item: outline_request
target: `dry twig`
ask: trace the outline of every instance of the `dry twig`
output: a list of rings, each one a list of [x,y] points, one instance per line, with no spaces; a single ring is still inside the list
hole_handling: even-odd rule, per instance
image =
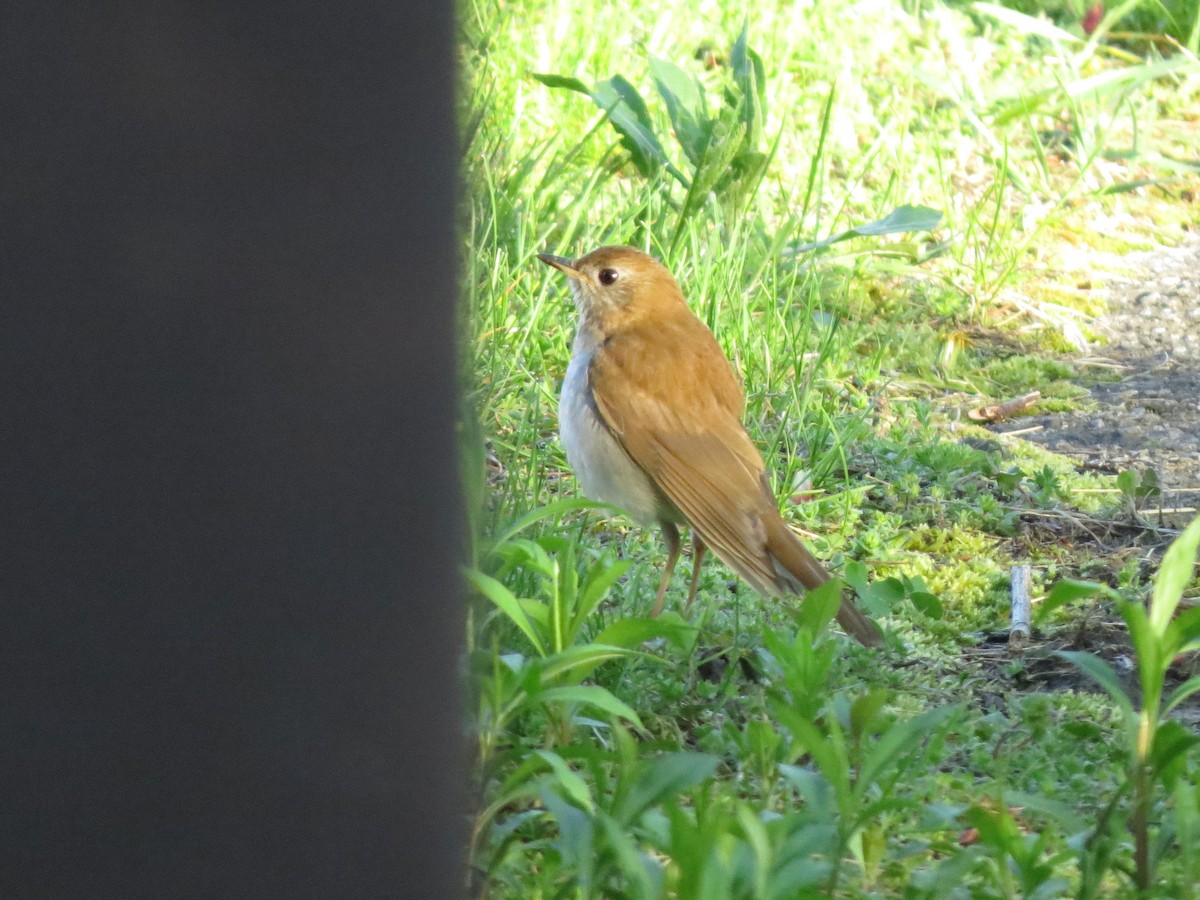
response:
[[[1034,391],[1027,394],[1007,401],[1003,403],[981,407],[970,411],[967,416],[974,421],[994,423],[1003,421],[1029,409],[1041,396],[1040,391]]]

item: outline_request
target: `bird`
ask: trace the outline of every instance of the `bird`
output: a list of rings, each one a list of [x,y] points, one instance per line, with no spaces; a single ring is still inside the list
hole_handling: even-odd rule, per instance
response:
[[[801,595],[831,580],[831,576],[783,519],[769,484],[763,459],[742,423],[745,404],[741,383],[710,329],[692,312],[669,269],[649,255],[630,246],[603,246],[574,260],[543,252],[536,258],[567,276],[577,312],[577,328],[559,402],[559,434],[568,460],[586,496],[621,508],[638,524],[660,527],[668,555],[652,612],[657,617],[681,551],[679,525],[690,525],[694,554],[687,609],[694,599],[704,553],[709,549],[764,596]],[[876,624],[844,596],[836,618],[846,632],[866,646],[880,647],[883,638]]]

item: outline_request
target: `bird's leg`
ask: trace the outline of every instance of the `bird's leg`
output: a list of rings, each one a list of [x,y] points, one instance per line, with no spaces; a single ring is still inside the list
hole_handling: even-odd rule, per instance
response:
[[[703,558],[707,548],[699,535],[693,527],[691,535],[693,550],[692,573],[689,592],[685,607],[685,612],[689,609],[695,598]]]
[[[672,522],[662,521],[660,525],[663,537],[668,549],[668,557],[657,593],[655,604],[651,613],[651,617],[657,617],[661,612],[663,605],[665,593],[680,553],[680,541],[678,528]]]

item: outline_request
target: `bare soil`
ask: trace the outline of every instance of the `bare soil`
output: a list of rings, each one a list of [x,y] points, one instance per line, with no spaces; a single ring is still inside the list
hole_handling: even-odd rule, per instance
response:
[[[1022,430],[1042,426],[1024,437],[1077,460],[1081,467],[1115,474],[1123,470],[1155,470],[1163,493],[1136,520],[1103,522],[1089,521],[1026,522],[1029,534],[1043,528],[1056,531],[1038,537],[1086,546],[1112,560],[1114,571],[1133,554],[1143,559],[1149,573],[1177,528],[1191,520],[1200,506],[1200,235],[1193,231],[1182,245],[1129,254],[1120,261],[1128,275],[1109,279],[1106,313],[1091,326],[1105,341],[1090,349],[1105,371],[1119,373],[1117,380],[1088,378],[1089,366],[1080,366],[1082,384],[1089,389],[1092,405],[1083,411],[1026,416],[994,430]],[[1137,693],[1133,651],[1123,623],[1110,604],[1102,602],[1082,609],[1076,628],[1047,640],[1039,634],[1021,656],[1022,664],[1014,670],[1006,633],[994,633],[966,653],[995,677],[995,684],[1026,691],[1099,690],[1079,670],[1052,652],[1059,649],[1086,650],[1108,660],[1132,697]],[[1200,671],[1200,660],[1190,657],[1176,660],[1167,679],[1170,688]],[[1200,694],[1178,707],[1174,716],[1194,726],[1200,725]],[[986,707],[989,696],[978,698]]]
[[[1162,507],[1183,509],[1183,521],[1193,518],[1185,509],[1200,506],[1200,234],[1192,232],[1182,245],[1128,254],[1120,261],[1131,275],[1110,279],[1107,289],[1108,312],[1092,325],[1107,342],[1096,346],[1093,352],[1118,365],[1119,381],[1101,381],[1088,385],[1095,409],[1022,418],[1015,427],[1043,426],[1040,431],[1028,434],[1028,439],[1078,459],[1083,466],[1116,473],[1124,469],[1155,470],[1163,490]]]

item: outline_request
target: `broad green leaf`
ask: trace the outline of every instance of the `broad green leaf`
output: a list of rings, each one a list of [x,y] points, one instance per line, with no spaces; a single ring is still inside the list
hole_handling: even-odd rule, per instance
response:
[[[549,73],[530,73],[531,77],[549,87],[559,89],[566,89],[591,96],[591,91],[585,83],[576,78]]]
[[[1046,816],[1055,822],[1067,833],[1081,832],[1086,826],[1086,821],[1075,808],[1068,803],[1061,802],[1042,794],[1013,791],[1006,791],[1004,797],[1008,803]]]
[[[713,125],[706,112],[703,96],[697,81],[677,66],[665,60],[651,57],[649,61],[650,70],[657,88],[667,107],[668,114],[678,142],[694,168],[698,166],[707,146]]]
[[[842,601],[842,582],[836,578],[808,592],[798,606],[794,610],[794,617],[799,625],[810,630],[813,635],[820,634],[836,614]]]
[[[544,761],[534,754],[529,754],[521,762],[514,771],[505,778],[499,789],[497,802],[501,802],[507,797],[514,798],[520,796],[527,796],[529,791],[535,788],[536,781],[544,771]]]
[[[545,810],[541,808],[539,803],[535,808],[527,809],[523,812],[511,812],[500,819],[495,820],[490,829],[490,843],[497,847],[503,846],[518,828],[531,820],[540,818],[545,816]],[[477,822],[483,822],[492,821],[481,814]],[[529,797],[537,797],[539,792],[535,791]]]
[[[666,101],[669,105],[673,103],[682,105],[681,111],[694,121],[703,118],[703,107],[704,101],[701,87],[695,78],[673,63],[656,57],[650,57],[649,62],[650,71]]]
[[[616,511],[618,507],[581,498],[568,498],[553,502],[523,515],[502,529],[496,536],[487,552],[493,552],[512,540],[516,535],[540,521],[549,518],[558,518],[564,513],[586,509]],[[540,80],[544,77],[548,78],[554,76],[534,76]]]
[[[1002,491],[1009,493],[1015,492],[1019,487],[1022,480],[1026,477],[1024,472],[1018,468],[1014,467],[1006,471],[1000,472],[996,472],[994,476],[996,482]]]
[[[856,227],[850,230],[854,235],[877,236],[898,233],[931,231],[937,227],[942,218],[942,212],[923,206],[904,205],[894,210],[882,219]]]
[[[781,764],[779,770],[786,780],[792,785],[809,808],[820,810],[833,810],[837,802],[833,785],[821,772],[807,766]]]
[[[518,674],[521,691],[533,702],[537,702],[535,698],[544,688],[542,667],[540,658],[528,659]]]
[[[678,870],[675,896],[699,900],[732,896],[721,854],[714,852],[716,843],[728,829],[730,815],[726,809],[695,810],[690,804],[669,800],[663,804],[663,811],[669,823],[669,842],[666,848],[671,858],[672,867]]]
[[[917,828],[923,831],[947,830],[954,827],[959,827],[961,817],[968,807],[966,804],[952,804],[936,801],[924,803],[920,809],[920,817],[917,823]]]
[[[909,598],[913,605],[918,611],[932,619],[940,620],[944,615],[943,605],[937,595],[926,591],[915,591],[910,594]]]
[[[747,138],[751,149],[759,148],[763,139],[763,125],[766,109],[765,80],[765,68],[759,55],[748,46],[748,20],[744,20],[742,29],[731,50],[730,67],[740,93],[740,117],[747,127]]]
[[[655,619],[643,618],[625,618],[616,620],[595,635],[594,643],[632,649],[638,647],[647,641],[661,638],[682,649],[689,649],[694,645],[698,630],[694,627],[679,621],[672,621],[664,617]]]
[[[882,219],[852,228],[822,240],[794,245],[789,249],[790,254],[796,255],[826,248],[836,243],[860,236],[878,236],[896,233],[933,231],[941,221],[942,215],[939,211],[921,206],[906,205],[897,208]]]
[[[826,850],[822,848],[823,852],[818,856],[803,856],[796,853],[789,861],[781,862],[771,874],[771,897],[781,900],[785,898],[803,898],[807,900],[827,896],[818,888],[828,881],[831,865],[828,861],[836,851],[832,849]],[[816,826],[809,826],[807,830],[814,830]],[[795,842],[790,839],[789,845]]]
[[[467,569],[465,574],[469,582],[473,585],[512,621],[517,625],[539,654],[544,656],[546,652],[544,645],[517,598],[507,587],[497,580],[473,569]]]
[[[629,791],[621,799],[613,814],[619,822],[626,826],[630,825],[647,809],[686,789],[711,777],[719,762],[719,758],[711,754],[688,752],[675,752],[639,761],[635,781]]]
[[[1118,475],[1116,481],[1118,488],[1125,497],[1130,500],[1134,499],[1136,491],[1137,481],[1136,474],[1131,470],[1122,470]]]
[[[636,88],[622,76],[617,75],[595,85],[591,94],[595,103],[608,114],[611,123],[623,137],[623,143],[632,153],[636,164],[643,175],[649,176],[661,165],[684,185],[688,181],[670,162],[662,146],[654,132],[647,108]]]
[[[842,576],[844,581],[854,589],[860,596],[867,591],[870,584],[867,566],[856,560],[850,560],[845,563]]]
[[[1161,495],[1162,491],[1158,478],[1157,472],[1153,469],[1147,469],[1142,474],[1141,479],[1136,489],[1136,493],[1139,500],[1153,499]]]
[[[1041,623],[1053,611],[1077,599],[1093,597],[1103,593],[1110,595],[1116,593],[1106,586],[1093,582],[1068,579],[1059,579],[1042,601],[1037,605],[1034,617],[1036,622]]]
[[[905,597],[905,587],[903,582],[895,577],[888,577],[871,583],[862,596],[871,612],[877,615],[885,615],[896,609]]]
[[[537,698],[541,702],[577,703],[590,706],[607,713],[630,722],[638,728],[643,727],[640,718],[630,706],[603,687],[591,685],[576,685],[548,688],[541,691]]]
[[[558,828],[558,835],[553,841],[567,864],[571,867],[574,879],[583,896],[590,896],[596,852],[592,817],[564,799],[546,784],[541,792],[541,799],[548,812],[553,816]]]
[[[768,877],[773,867],[774,855],[769,837],[761,819],[752,806],[744,801],[738,802],[735,815],[743,835],[753,855],[755,864],[752,869],[753,889],[753,897],[768,897]]]
[[[572,770],[558,754],[548,750],[537,750],[534,755],[549,765],[566,796],[578,806],[590,814],[595,810],[589,789],[579,774]]]
[[[631,560],[600,560],[589,571],[587,581],[583,590],[580,594],[572,624],[572,630],[578,630],[582,623],[595,609],[609,590],[631,565]]]
[[[1194,676],[1174,689],[1165,701],[1163,709],[1163,715],[1168,714],[1177,706],[1189,697],[1200,690],[1200,676]]]
[[[999,849],[1012,856],[1021,857],[1023,840],[1019,829],[1006,808],[993,809],[975,805],[970,808],[965,815],[966,820],[975,827],[983,844]]]
[[[565,648],[561,651],[546,658],[543,664],[543,681],[557,680],[568,672],[574,673],[574,680],[580,680],[596,668],[601,663],[611,659],[641,655],[651,659],[656,658],[627,648],[595,643],[588,643]]]
[[[1143,695],[1141,701],[1142,707],[1157,710],[1163,686],[1163,677],[1165,666],[1175,649],[1166,646],[1162,637],[1154,632],[1145,608],[1139,603],[1124,602],[1118,605],[1125,622],[1136,657],[1139,682]]]
[[[624,881],[622,896],[651,899],[662,896],[663,872],[659,864],[640,849],[631,834],[610,816],[600,811],[595,818],[615,856],[618,868]]]
[[[549,609],[546,603],[530,598],[518,598],[518,602],[525,614],[529,617],[530,621],[543,628],[548,628],[549,624]]]
[[[850,732],[854,738],[861,741],[868,734],[871,727],[887,700],[890,692],[886,689],[879,688],[855,699],[851,705],[850,712]]]
[[[1162,772],[1170,767],[1200,741],[1200,737],[1186,728],[1175,720],[1167,720],[1160,723],[1156,731],[1149,758],[1149,762],[1155,772]]]
[[[548,543],[545,538],[538,540],[515,537],[496,548],[495,553],[505,560],[507,565],[500,571],[504,572],[516,567],[520,567],[532,570],[543,576],[556,577],[557,565],[544,546]]]
[[[841,796],[848,784],[850,765],[840,727],[831,721],[827,732],[824,732],[806,718],[797,716],[787,719],[786,726],[793,736],[792,753],[798,748],[809,755],[817,768],[834,787],[835,795]]]
[[[1185,610],[1173,618],[1170,629],[1174,631],[1175,642],[1180,646],[1180,652],[1187,652],[1191,649],[1196,649],[1194,645],[1200,640],[1200,605]]]
[[[859,863],[870,879],[874,879],[878,874],[887,846],[887,831],[879,824],[875,823],[857,832],[857,847],[855,851]]]
[[[1164,555],[1155,581],[1150,610],[1150,623],[1155,632],[1162,635],[1174,614],[1188,582],[1193,576],[1200,539],[1200,517],[1197,517],[1172,543]]]
[[[956,703],[926,711],[915,717],[897,722],[890,726],[869,749],[864,756],[855,790],[856,794],[864,795],[871,783],[879,779],[887,768],[902,761],[902,757],[935,732],[945,719],[959,708]]]

